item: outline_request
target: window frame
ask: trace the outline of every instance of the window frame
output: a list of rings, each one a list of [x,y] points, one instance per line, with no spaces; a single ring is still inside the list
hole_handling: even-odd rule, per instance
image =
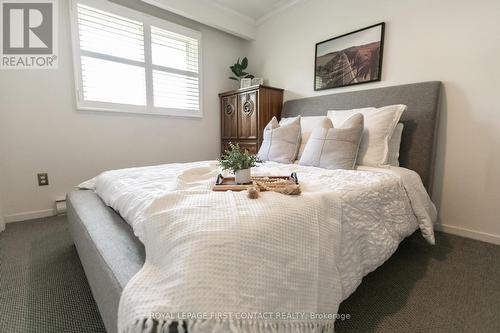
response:
[[[201,32],[116,4],[100,0],[70,0],[69,8],[71,25],[70,30],[72,41],[74,76],[75,84],[76,104],[77,110],[115,112],[151,115],[187,117],[196,117],[200,119],[203,115],[202,104],[203,100],[202,39]],[[158,107],[154,107],[153,70],[157,69],[170,73],[190,75],[192,72],[152,64],[151,26],[166,30],[198,40],[198,110]],[[144,63],[137,61],[81,50],[80,45],[77,5],[79,3],[133,20],[141,22],[144,28]],[[85,100],[83,94],[83,86],[81,57],[87,54],[98,59],[115,61],[122,64],[139,65],[145,69],[146,105],[142,106],[126,104]]]

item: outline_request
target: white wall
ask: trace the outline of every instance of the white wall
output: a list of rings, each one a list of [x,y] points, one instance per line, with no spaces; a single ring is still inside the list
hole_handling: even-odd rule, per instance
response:
[[[201,31],[203,40],[203,119],[195,119],[95,112],[83,112],[75,110],[74,86],[67,1],[59,1],[60,12],[59,35],[59,70],[18,70],[0,71],[0,121],[2,128],[0,132],[0,142],[4,142],[4,181],[1,185],[4,196],[4,213],[9,221],[50,214],[56,197],[65,195],[72,187],[104,170],[108,169],[182,161],[213,159],[218,156],[220,144],[220,126],[218,93],[234,88],[234,82],[227,79],[230,73],[228,67],[239,56],[244,56],[245,42],[238,38],[144,4],[137,0],[116,0],[130,6]],[[36,172],[48,172],[50,185],[45,187],[37,187]]]
[[[4,182],[5,178],[4,177],[4,167],[5,157],[4,153],[6,142],[3,137],[1,133],[5,133],[7,126],[5,122],[3,109],[1,105],[1,98],[0,101],[0,232],[5,229],[4,208],[4,194],[5,196],[4,189],[5,185]],[[1,79],[1,71],[0,73],[0,81]],[[1,93],[0,91],[0,96],[2,96]]]
[[[431,80],[444,81],[444,96],[439,133],[439,145],[436,177],[433,198],[440,208],[440,217],[445,230],[500,243],[500,104],[498,100],[500,85],[500,2],[496,0],[466,1],[442,0],[377,0],[309,0],[260,25],[249,56],[253,71],[269,79],[270,84],[286,89],[285,99],[316,95],[313,89],[314,45],[320,41],[383,21],[387,22],[382,77],[382,82],[341,89],[328,90],[320,93],[325,94]],[[484,233],[471,233],[467,230]]]

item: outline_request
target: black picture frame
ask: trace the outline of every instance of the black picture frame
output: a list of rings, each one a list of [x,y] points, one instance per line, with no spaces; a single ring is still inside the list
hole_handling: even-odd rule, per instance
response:
[[[367,27],[319,42],[315,44],[314,80],[313,83],[314,91],[345,87],[372,82],[381,81],[385,27],[385,22],[381,22]],[[378,33],[380,29],[380,35],[378,40],[360,45],[353,45],[336,50],[335,49],[344,45],[349,44],[349,36],[353,39],[353,44],[357,39],[367,38]],[[322,54],[318,57],[318,47],[323,48],[322,52],[329,47],[334,51]],[[346,68],[346,62],[348,62],[349,69]]]

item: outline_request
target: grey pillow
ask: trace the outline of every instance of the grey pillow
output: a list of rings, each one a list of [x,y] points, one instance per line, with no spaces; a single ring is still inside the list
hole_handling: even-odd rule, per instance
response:
[[[364,126],[364,119],[363,115],[358,113],[349,118],[338,128],[318,128],[313,131],[307,143],[299,163],[301,165],[312,166],[330,169],[353,169],[356,162],[359,146],[363,132]]]
[[[264,161],[273,161],[281,163],[290,164],[294,162],[300,145],[301,131],[300,123],[301,117],[299,116],[292,120],[280,126],[275,116],[266,127],[263,134],[263,142],[259,150],[258,155],[259,158]]]

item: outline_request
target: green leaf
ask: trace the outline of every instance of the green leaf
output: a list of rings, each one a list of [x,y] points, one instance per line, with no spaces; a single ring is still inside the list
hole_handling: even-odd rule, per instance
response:
[[[247,68],[248,64],[248,60],[245,56],[243,59],[238,58],[236,63],[234,65],[230,66],[229,67],[235,78],[231,78],[234,80],[234,79],[239,80],[243,78],[254,78],[254,76],[244,71]]]
[[[235,75],[241,78],[242,77],[244,77],[243,72],[241,69],[242,68],[236,68],[235,72],[234,70]]]
[[[241,65],[242,69],[246,69],[248,65],[248,60],[245,56],[242,60]]]
[[[235,76],[239,77],[239,72],[237,68],[236,69],[236,65],[232,65],[234,66],[230,66],[230,68],[232,72]]]
[[[233,74],[238,77],[239,77],[239,75],[238,71],[234,68],[232,69],[231,69]]]

